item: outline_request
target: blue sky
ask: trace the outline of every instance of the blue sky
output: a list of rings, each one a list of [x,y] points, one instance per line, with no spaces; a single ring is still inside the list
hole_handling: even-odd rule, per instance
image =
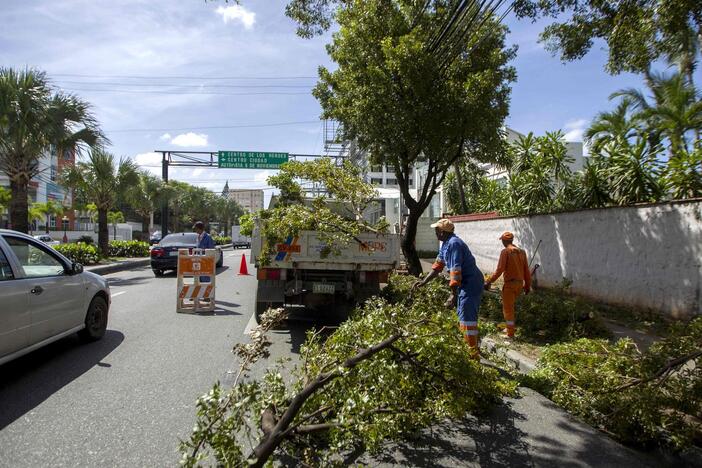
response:
[[[138,163],[160,175],[159,157],[151,153],[155,150],[217,151],[222,150],[275,151],[317,155],[322,149],[323,139],[319,105],[310,93],[319,65],[330,65],[324,46],[329,37],[305,40],[295,36],[295,25],[284,14],[285,0],[244,0],[241,6],[218,1],[188,0],[118,0],[111,2],[88,0],[4,0],[0,15],[0,66],[38,68],[47,72],[54,84],[91,102],[96,115],[111,141],[113,153],[134,158]],[[545,23],[533,24],[510,16],[505,20],[511,31],[507,41],[520,47],[514,63],[519,79],[513,86],[511,110],[507,125],[518,131],[539,133],[562,128],[570,141],[581,141],[582,130],[597,112],[613,107],[606,96],[622,87],[643,87],[641,78],[633,75],[608,76],[603,69],[607,53],[597,48],[580,61],[564,64],[544,50],[536,40]],[[219,191],[228,178],[230,187],[263,188],[268,171],[172,168],[172,177]]]

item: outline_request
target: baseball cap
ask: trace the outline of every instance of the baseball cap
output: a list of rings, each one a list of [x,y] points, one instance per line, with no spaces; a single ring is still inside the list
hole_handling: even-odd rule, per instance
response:
[[[506,231],[498,238],[501,240],[513,240],[514,238],[514,236],[512,232]]]
[[[437,221],[437,222],[430,225],[431,228],[438,228],[443,231],[451,233],[453,233],[455,228],[454,224],[449,220],[447,219],[441,219]]]

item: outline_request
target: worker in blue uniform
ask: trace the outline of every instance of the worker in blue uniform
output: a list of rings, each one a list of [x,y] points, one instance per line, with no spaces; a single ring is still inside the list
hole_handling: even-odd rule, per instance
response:
[[[478,314],[484,283],[483,275],[476,265],[476,261],[465,242],[454,234],[454,225],[449,219],[442,219],[430,226],[435,229],[436,238],[441,242],[438,254],[431,271],[425,278],[414,283],[412,290],[416,290],[439,276],[446,266],[449,272],[451,295],[445,305],[449,307],[456,307],[460,327],[465,341],[468,345],[471,358],[479,361],[478,334]]]

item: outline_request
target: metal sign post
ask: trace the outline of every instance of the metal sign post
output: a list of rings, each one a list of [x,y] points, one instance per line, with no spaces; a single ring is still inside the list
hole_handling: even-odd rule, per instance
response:
[[[213,312],[215,308],[216,265],[216,249],[192,249],[192,254],[190,249],[179,249],[178,254],[177,283],[177,303],[176,312],[181,313]]]

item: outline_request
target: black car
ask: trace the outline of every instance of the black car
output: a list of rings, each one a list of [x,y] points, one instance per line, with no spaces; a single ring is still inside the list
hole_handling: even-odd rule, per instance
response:
[[[177,270],[177,266],[178,250],[185,248],[191,249],[197,247],[197,233],[174,233],[167,235],[151,249],[151,267],[156,277],[163,275],[165,270]],[[223,254],[221,249],[218,245],[216,248],[217,254],[216,267],[223,267]]]
[[[162,235],[161,236],[161,231],[154,231],[151,235],[149,241],[150,245],[155,245],[159,243],[161,239]]]

